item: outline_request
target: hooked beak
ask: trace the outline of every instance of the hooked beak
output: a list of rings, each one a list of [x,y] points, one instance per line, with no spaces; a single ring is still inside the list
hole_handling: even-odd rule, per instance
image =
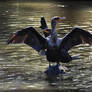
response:
[[[50,29],[49,29],[42,30],[46,33],[50,33],[52,31]]]
[[[59,23],[64,19],[66,18],[64,17],[59,17],[59,19],[57,19],[58,24]]]
[[[48,30],[44,30],[44,32],[49,33],[49,31]]]

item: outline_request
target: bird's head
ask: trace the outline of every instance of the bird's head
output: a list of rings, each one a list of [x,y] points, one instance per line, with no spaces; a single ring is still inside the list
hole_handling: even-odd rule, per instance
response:
[[[57,16],[53,17],[51,21],[58,23],[59,23],[64,19],[66,18],[64,17]]]
[[[51,23],[52,27],[56,26],[57,23],[59,23],[64,19],[66,18],[64,17],[62,17],[56,16],[52,18]]]

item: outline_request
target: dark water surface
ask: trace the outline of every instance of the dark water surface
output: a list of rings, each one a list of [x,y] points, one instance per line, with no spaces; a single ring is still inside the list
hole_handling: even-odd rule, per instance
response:
[[[67,64],[62,64],[65,66],[69,69],[65,75],[63,75],[59,76],[57,80],[53,78],[49,79],[48,79],[44,73],[44,72],[48,66],[48,62],[47,62],[45,57],[41,56],[34,50],[30,47],[27,46],[23,44],[15,45],[6,45],[6,42],[10,34],[26,27],[32,26],[36,28],[39,32],[41,32],[39,27],[40,25],[40,17],[43,16],[46,18],[49,28],[50,26],[50,21],[53,16],[62,16],[67,18],[57,25],[57,32],[59,33],[59,37],[62,37],[74,27],[76,26],[84,29],[87,30],[92,33],[92,2],[43,2],[37,1],[39,2],[19,1],[21,0],[17,1],[11,2],[6,1],[2,2],[0,0],[0,91],[10,92],[35,92],[33,91],[42,92],[92,92],[92,47],[86,44],[84,45],[80,45],[75,47],[69,52],[71,55],[80,54],[81,59],[74,61],[71,62]]]

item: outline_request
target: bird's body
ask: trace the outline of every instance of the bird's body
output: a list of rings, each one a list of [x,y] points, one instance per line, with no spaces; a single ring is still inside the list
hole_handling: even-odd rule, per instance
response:
[[[79,28],[74,28],[71,32],[67,34],[62,38],[58,38],[57,36],[56,29],[56,24],[59,22],[57,21],[61,22],[58,20],[61,20],[61,17],[54,17],[51,21],[51,27],[52,27],[50,36],[48,36],[45,38],[38,32],[32,27],[26,28],[20,31],[19,31],[15,34],[9,38],[8,43],[8,44],[13,43],[24,43],[30,46],[36,50],[36,51],[40,52],[42,50],[46,52],[46,54],[45,54],[48,61],[51,62],[56,62],[58,64],[60,62],[66,63],[72,60],[76,59],[76,57],[73,57],[69,55],[68,51],[73,47],[76,45],[87,43],[91,45],[92,45],[92,34],[87,31],[84,30]]]
[[[52,46],[52,47],[56,46],[58,49],[62,41],[62,38],[57,38],[56,42],[54,44],[53,41],[51,38],[52,37],[47,37],[46,39],[48,43],[48,46]]]

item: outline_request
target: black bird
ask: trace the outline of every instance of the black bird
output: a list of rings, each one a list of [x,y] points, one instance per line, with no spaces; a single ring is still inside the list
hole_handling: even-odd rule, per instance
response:
[[[49,62],[57,62],[55,63],[59,64],[59,62],[68,63],[68,62],[73,60],[77,58],[76,57],[70,56],[68,52],[71,48],[77,45],[87,43],[90,45],[92,45],[92,34],[87,31],[80,28],[75,28],[70,32],[63,37],[64,38],[59,38],[57,37],[56,28],[56,24],[62,20],[62,17],[54,17],[53,19],[52,17],[51,24],[51,32],[50,36],[49,36],[45,38],[38,32],[37,31],[35,28],[31,27],[26,28],[19,31],[14,34],[9,38],[7,42],[8,44],[12,43],[16,44],[14,43],[24,43],[30,46],[36,50],[36,51],[41,52],[39,51],[44,50],[46,53],[46,57]]]

